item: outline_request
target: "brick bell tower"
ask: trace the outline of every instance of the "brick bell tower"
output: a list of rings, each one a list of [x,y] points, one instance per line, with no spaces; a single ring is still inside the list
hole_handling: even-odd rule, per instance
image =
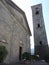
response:
[[[40,58],[43,58],[45,55],[46,47],[47,49],[48,45],[46,34],[44,22],[43,17],[42,8],[42,4],[40,4],[30,7],[32,8],[32,12],[33,24],[34,36],[34,44],[35,52],[33,52],[37,55],[40,55]]]

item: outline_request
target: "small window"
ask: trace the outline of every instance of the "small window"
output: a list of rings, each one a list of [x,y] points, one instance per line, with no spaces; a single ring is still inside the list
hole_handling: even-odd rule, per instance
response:
[[[40,28],[40,24],[38,24],[38,28]]]
[[[42,47],[42,41],[39,42]]]
[[[36,11],[36,15],[40,14],[39,13],[39,11]]]

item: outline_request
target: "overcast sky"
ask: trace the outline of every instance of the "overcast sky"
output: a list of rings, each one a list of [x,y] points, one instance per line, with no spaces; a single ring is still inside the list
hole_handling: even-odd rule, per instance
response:
[[[36,5],[40,3],[42,3],[43,12],[43,16],[45,25],[46,31],[48,41],[49,43],[49,0],[12,0],[15,4],[19,6],[26,14],[27,19],[31,30],[32,35],[31,40],[31,48],[34,48],[34,44],[33,33],[33,26],[32,13],[31,6]]]

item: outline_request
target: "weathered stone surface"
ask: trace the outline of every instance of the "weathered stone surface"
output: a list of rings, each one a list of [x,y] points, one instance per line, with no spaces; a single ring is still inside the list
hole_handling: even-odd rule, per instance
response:
[[[4,62],[9,63],[9,62],[16,62],[19,61],[19,47],[22,47],[22,53],[24,53],[24,52],[30,52],[30,35],[29,35],[28,29],[26,23],[25,23],[26,21],[25,21],[24,16],[19,12],[11,6],[9,4],[7,4],[6,0],[2,0],[2,1],[0,1],[0,4],[1,6],[0,6],[0,41],[3,41],[4,40],[6,43],[1,42],[0,45],[5,45],[8,51],[8,55]],[[22,41],[22,43],[19,42]],[[8,0],[7,1],[8,1]],[[10,1],[9,1],[10,2]],[[7,44],[6,44],[7,43]]]
[[[42,14],[42,4],[38,4],[38,5],[32,6],[32,13],[33,13],[33,29],[34,29],[34,42],[36,43],[34,45],[35,45],[35,54],[42,54],[42,52],[39,51],[42,51],[44,49],[42,48],[43,45],[44,47],[48,47],[47,37],[46,37],[45,25],[44,25],[43,14]],[[40,48],[41,47],[41,49]],[[42,50],[41,49],[42,49]]]

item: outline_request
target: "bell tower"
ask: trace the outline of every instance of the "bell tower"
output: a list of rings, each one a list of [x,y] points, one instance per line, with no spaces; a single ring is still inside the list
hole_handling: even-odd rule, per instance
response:
[[[30,7],[32,8],[32,12],[33,24],[34,36],[34,42],[35,50],[35,54],[38,54],[42,56],[44,55],[44,52],[43,52],[48,46],[46,34],[44,22],[42,10],[42,4],[40,4]]]

